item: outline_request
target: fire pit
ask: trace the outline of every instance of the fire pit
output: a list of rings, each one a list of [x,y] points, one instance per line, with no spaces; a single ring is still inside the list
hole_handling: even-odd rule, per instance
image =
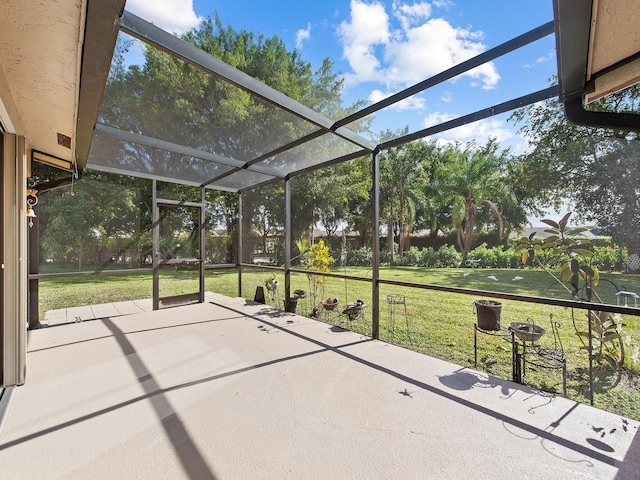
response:
[[[533,342],[537,341],[546,333],[545,329],[539,326],[532,323],[513,322],[509,324],[509,329],[512,330],[517,338],[524,342]]]

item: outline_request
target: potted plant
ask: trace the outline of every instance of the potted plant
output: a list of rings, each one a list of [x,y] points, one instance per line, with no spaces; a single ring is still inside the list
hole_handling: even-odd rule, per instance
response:
[[[277,274],[274,273],[265,279],[265,287],[268,293],[269,299],[273,302],[275,301],[279,284],[277,277]]]
[[[322,306],[325,310],[329,311],[333,311],[337,305],[339,301],[338,298],[326,298],[321,301]]]

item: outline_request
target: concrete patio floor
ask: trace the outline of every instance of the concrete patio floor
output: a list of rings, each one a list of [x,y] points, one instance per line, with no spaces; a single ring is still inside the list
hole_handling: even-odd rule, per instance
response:
[[[10,403],[0,437],[0,478],[7,479],[357,479],[640,479],[640,439],[637,422],[398,347],[304,317],[289,314],[255,303],[208,293],[206,303],[126,315],[109,314],[96,320],[50,322],[50,327],[29,333],[26,385],[11,390]]]

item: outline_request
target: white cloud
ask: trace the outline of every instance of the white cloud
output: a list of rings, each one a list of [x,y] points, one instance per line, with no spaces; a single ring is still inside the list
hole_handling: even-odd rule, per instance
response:
[[[375,54],[375,46],[388,44],[390,38],[389,19],[383,4],[377,2],[366,4],[358,0],[351,0],[351,21],[341,23],[338,29],[343,45],[343,53],[354,73],[345,75],[345,83],[350,84],[355,84],[367,81],[379,81],[384,79],[379,70],[380,63]]]
[[[453,101],[453,96],[452,92],[448,91],[447,91],[442,95],[440,97],[440,101],[444,102],[445,103],[449,103]]]
[[[421,124],[426,128],[440,124],[453,119],[457,117],[457,115],[443,113],[439,112],[435,112],[425,116]]]
[[[395,15],[401,23],[403,30],[407,30],[412,26],[424,19],[431,17],[431,5],[427,3],[415,3],[411,5],[399,3],[394,1],[392,7]]]
[[[505,142],[513,137],[513,131],[506,125],[504,121],[498,120],[482,120],[477,122],[459,127],[448,132],[454,139],[465,140],[476,139],[477,144],[485,144],[491,138],[496,138],[500,144]]]
[[[388,108],[399,111],[412,110],[423,110],[426,106],[426,99],[415,95],[399,101]],[[371,103],[375,103],[391,96],[397,92],[383,92],[375,88],[370,94],[368,99]]]
[[[532,68],[540,64],[545,63],[548,61],[555,59],[555,51],[551,50],[547,55],[537,58],[535,62],[533,63],[528,63],[523,66],[526,68]]]
[[[439,18],[433,18],[421,25],[406,31],[400,39],[389,44],[386,53],[389,64],[387,75],[388,80],[394,83],[405,84],[413,84],[430,77],[481,53],[487,48],[477,40],[478,34],[465,29],[455,28],[446,20]],[[487,89],[495,87],[500,77],[493,63],[487,63],[464,74],[482,82],[482,86]]]
[[[303,45],[304,42],[310,38],[311,30],[311,25],[309,22],[306,29],[301,29],[297,31],[296,36],[296,49],[301,49]]]
[[[183,34],[192,28],[197,27],[203,19],[203,17],[197,16],[193,8],[193,0],[127,0],[125,8],[132,13],[158,26],[171,33]]]
[[[403,88],[421,81],[479,54],[487,49],[482,42],[482,32],[461,28],[456,28],[443,18],[431,18],[431,5],[424,3],[404,4],[397,0],[392,7],[399,26],[394,29],[383,4],[376,2],[368,5],[361,0],[351,0],[351,19],[341,23],[338,31],[342,44],[344,55],[353,71],[345,76],[347,86],[370,81],[381,82],[394,89]],[[472,83],[485,89],[494,89],[500,78],[494,63],[488,63],[463,74],[474,79]]]
[[[432,2],[434,7],[441,8],[448,8],[454,6],[453,2],[449,0],[435,0]]]
[[[511,153],[516,156],[528,153],[531,151],[531,146],[526,140],[521,137],[515,137],[515,140],[512,145],[511,149]]]

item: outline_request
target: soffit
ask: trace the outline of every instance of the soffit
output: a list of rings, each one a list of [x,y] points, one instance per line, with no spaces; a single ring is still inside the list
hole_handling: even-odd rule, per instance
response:
[[[605,95],[637,83],[640,79],[640,3],[636,0],[594,0],[592,13],[587,72],[587,81],[594,80],[593,84],[594,92],[587,94],[587,100],[591,101]]]
[[[73,158],[74,139],[76,134],[76,117],[79,90],[80,58],[84,33],[85,0],[55,2],[55,9],[50,3],[37,0],[22,0],[18,2],[0,2],[0,58],[6,84],[1,95],[10,97],[3,103],[12,105],[17,111],[9,113],[20,118],[15,124],[16,133],[26,136],[29,147],[72,162]],[[66,146],[59,143],[58,134],[63,135],[62,142],[68,141]]]
[[[581,110],[582,101],[590,102],[608,94],[621,90],[640,81],[640,3],[636,0],[554,0],[554,13],[556,28],[556,36],[558,67],[558,80],[560,88],[560,101],[574,104]],[[610,117],[607,123],[616,128],[631,128],[635,130],[639,128],[638,116],[627,116],[622,123],[615,121]],[[581,124],[587,125],[594,121],[582,117]],[[597,126],[606,127],[602,122]]]
[[[632,57],[640,52],[640,3],[636,0],[595,0],[593,16],[591,24],[591,34],[588,78],[628,58]]]

